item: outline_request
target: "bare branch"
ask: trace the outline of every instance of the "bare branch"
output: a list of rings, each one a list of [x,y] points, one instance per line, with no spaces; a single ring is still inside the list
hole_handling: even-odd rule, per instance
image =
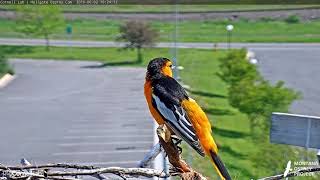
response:
[[[133,176],[155,177],[165,178],[170,176],[161,171],[153,169],[145,168],[127,168],[113,167],[110,167],[106,168],[101,168],[89,170],[76,171],[66,172],[56,171],[48,172],[47,175],[48,177],[53,176],[66,176],[85,175],[103,174],[107,173],[118,174]]]
[[[46,172],[42,171],[38,173],[33,172],[33,173],[21,171],[23,168],[27,170],[27,167],[22,167],[19,172],[19,167],[10,167],[13,168],[9,170],[5,169],[0,170],[0,177],[5,177],[9,179],[14,179],[17,177],[21,178],[21,177],[25,178],[30,177],[40,178],[55,179],[67,179],[69,180],[74,178],[62,178],[58,176],[73,176],[90,175],[96,177],[100,179],[106,179],[106,177],[98,176],[99,175],[109,173],[117,175],[126,176],[126,175],[131,176],[157,177],[162,178],[169,177],[170,175],[158,170],[146,168],[125,168],[115,167],[101,168],[89,169],[91,170],[86,169],[79,171],[52,171]],[[55,168],[68,167],[74,167],[74,165],[66,166],[66,164],[63,164],[63,166],[54,166]],[[38,166],[41,167],[50,167],[47,165],[41,165],[43,166]],[[54,165],[50,165],[51,168]],[[12,170],[12,169],[16,169],[17,170]],[[33,167],[33,169],[37,169],[35,168]]]
[[[318,167],[313,167],[300,169],[296,171],[291,171],[293,172],[288,173],[286,177],[292,177],[297,176],[301,175],[300,176],[305,173],[312,172],[319,172],[320,170],[320,166],[316,166]],[[257,180],[277,180],[284,179],[284,174],[280,174],[278,175],[267,177],[265,177]]]
[[[54,163],[34,166],[25,159],[21,160],[22,165],[18,166],[7,166],[0,164],[0,180],[15,179],[43,179],[66,180],[78,180],[76,176],[91,176],[101,180],[110,179],[103,174],[113,174],[122,177],[124,180],[128,177],[137,177],[141,176],[150,178],[154,177],[165,178],[172,176],[180,176],[182,180],[206,180],[206,178],[188,166],[186,162],[182,160],[177,145],[172,140],[170,131],[165,125],[159,127],[157,130],[159,141],[139,164],[140,167],[146,167],[152,162],[161,151],[164,150],[168,156],[170,163],[174,166],[168,174],[159,170],[148,168],[132,168],[110,167],[104,168],[93,166],[60,163],[52,164]]]
[[[43,175],[27,172],[18,171],[14,170],[3,170],[5,171],[1,171],[3,177],[5,177],[9,179],[27,178],[28,177],[43,178],[45,177]]]

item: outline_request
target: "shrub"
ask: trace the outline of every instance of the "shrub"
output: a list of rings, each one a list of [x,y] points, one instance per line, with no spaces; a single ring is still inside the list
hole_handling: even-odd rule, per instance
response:
[[[0,52],[0,77],[4,74],[8,73],[13,74],[14,74],[14,72],[10,65],[9,64],[5,56],[4,57],[4,53]]]
[[[299,23],[300,21],[300,17],[297,15],[292,15],[288,16],[285,20],[285,22],[290,23]]]
[[[248,63],[248,59],[247,61],[246,56],[247,51],[244,49],[239,50],[234,50],[228,53],[226,57],[222,58],[219,59],[220,63],[220,72],[216,74],[225,82],[230,86],[231,86],[245,79],[249,81],[255,81],[261,78],[261,77],[257,70],[255,65]]]

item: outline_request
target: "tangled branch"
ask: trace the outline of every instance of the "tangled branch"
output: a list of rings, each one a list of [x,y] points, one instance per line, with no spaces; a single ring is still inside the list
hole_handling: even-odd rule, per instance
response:
[[[0,177],[9,179],[32,178],[41,178],[61,180],[72,180],[78,178],[64,178],[64,176],[88,176],[88,175],[96,177],[99,179],[102,179],[96,175],[106,174],[109,173],[121,176],[131,176],[136,177],[140,176],[149,177],[157,177],[162,178],[169,177],[170,175],[158,170],[147,168],[127,168],[113,167],[103,168],[91,166],[82,166],[74,164],[44,164],[46,165],[32,166],[6,166],[0,165]],[[66,171],[53,171],[54,168],[72,169],[76,169],[78,170]],[[26,170],[33,170],[30,172],[24,171]]]
[[[111,174],[116,175],[123,179],[126,179],[130,177],[146,177],[151,178],[153,177],[164,178],[172,176],[179,176],[183,180],[207,180],[204,176],[194,170],[181,158],[179,149],[176,143],[173,142],[170,130],[164,125],[157,128],[157,134],[159,139],[159,143],[155,145],[140,163],[137,168],[105,167],[107,168],[86,165],[68,164],[62,163],[38,165],[36,166],[31,164],[23,158],[21,162],[23,164],[19,166],[5,166],[0,163],[0,180],[19,179],[24,179],[28,180],[35,179],[70,180],[79,180],[79,176],[91,176],[100,180],[111,179],[115,178],[110,178],[105,174]],[[170,172],[168,173],[158,170],[150,168],[145,168],[150,166],[152,161],[163,151],[165,152],[172,166]],[[286,177],[292,177],[301,175],[305,173],[316,172],[320,172],[320,166],[301,169],[288,173]],[[285,178],[283,173],[275,176],[265,177],[258,180],[279,180]]]
[[[155,145],[140,163],[138,168],[132,168],[110,167],[105,168],[93,166],[60,163],[52,164],[37,165],[37,166],[31,164],[23,158],[21,162],[23,164],[19,166],[5,166],[0,163],[0,180],[15,179],[43,179],[66,180],[77,180],[79,176],[91,176],[100,180],[109,178],[104,175],[107,174],[113,174],[125,179],[129,177],[141,177],[141,176],[150,178],[153,177],[164,178],[172,176],[180,176],[184,180],[189,180],[193,179],[198,180],[205,180],[206,178],[188,166],[186,162],[182,160],[177,145],[172,141],[170,132],[165,126],[161,126],[156,130],[159,138],[159,143]],[[168,173],[158,170],[145,167],[149,167],[151,163],[163,150],[166,153],[172,166],[171,171]]]

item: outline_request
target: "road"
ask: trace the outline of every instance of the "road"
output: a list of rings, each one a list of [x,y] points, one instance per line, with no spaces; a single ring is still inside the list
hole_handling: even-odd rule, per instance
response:
[[[314,49],[320,49],[320,43],[232,43],[230,48],[240,48],[244,47],[255,50],[257,49],[264,50],[276,50],[280,51],[283,50],[287,50]],[[50,40],[50,45],[58,47],[67,47],[71,46],[76,47],[86,47],[90,48],[101,47],[122,47],[126,44],[122,42],[104,41],[98,41],[76,40],[71,41],[67,40]],[[30,39],[8,38],[0,38],[0,45],[13,45],[36,46],[45,46],[47,42],[43,39]],[[214,43],[190,42],[184,42],[180,43],[176,43],[178,48],[187,48],[208,49],[213,49]],[[174,47],[175,44],[171,42],[160,42],[155,45],[155,47],[162,48],[169,48]],[[228,48],[228,43],[216,43],[217,47],[224,49]]]
[[[320,73],[318,69],[320,66],[320,62],[317,57],[320,57],[320,43],[232,43],[231,48],[240,48],[244,47],[254,51],[259,61],[258,65],[261,72],[267,79],[273,82],[280,80],[285,81],[287,86],[291,87],[303,93],[303,98],[295,102],[292,106],[291,111],[295,113],[305,114],[309,115],[320,116],[320,112],[318,111],[320,108],[320,97],[318,96],[320,93],[320,89],[317,84],[320,80]],[[88,41],[72,41],[71,44],[76,47],[121,47],[125,44],[116,42]],[[0,44],[13,45],[31,45],[29,46],[45,45],[45,41],[40,39],[16,39],[0,38]],[[212,49],[214,45],[213,43],[178,43],[177,48],[189,48]],[[71,42],[63,40],[52,40],[50,45],[57,46],[69,46]],[[156,47],[166,47],[168,48],[173,47],[174,43],[161,42],[156,45]],[[227,48],[227,43],[218,43],[218,48]]]
[[[299,100],[294,102],[291,108],[291,112],[299,114],[318,116],[320,116],[320,95],[320,88],[319,84],[320,80],[320,70],[319,72],[320,64],[319,58],[320,56],[320,47],[313,47],[303,46],[296,49],[285,48],[281,49],[277,48],[269,49],[257,49],[251,48],[256,54],[260,64],[258,64],[260,71],[265,78],[274,82],[281,80],[285,81],[286,86],[290,87],[301,92],[303,97]]]
[[[101,166],[112,166],[135,167],[137,162],[142,159],[145,154],[153,144],[153,122],[147,109],[143,94],[144,68],[86,68],[97,63],[93,62],[63,61],[44,61],[22,60],[11,60],[17,73],[17,78],[6,87],[0,90],[0,100],[1,127],[0,134],[1,139],[0,158],[0,163],[8,165],[17,165],[23,157],[37,164],[59,162],[86,164]]]

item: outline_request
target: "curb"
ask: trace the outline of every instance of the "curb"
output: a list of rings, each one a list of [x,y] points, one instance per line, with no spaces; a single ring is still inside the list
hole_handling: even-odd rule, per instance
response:
[[[15,76],[8,73],[6,74],[1,78],[0,79],[0,89],[3,88],[8,85],[11,81],[15,79]]]

